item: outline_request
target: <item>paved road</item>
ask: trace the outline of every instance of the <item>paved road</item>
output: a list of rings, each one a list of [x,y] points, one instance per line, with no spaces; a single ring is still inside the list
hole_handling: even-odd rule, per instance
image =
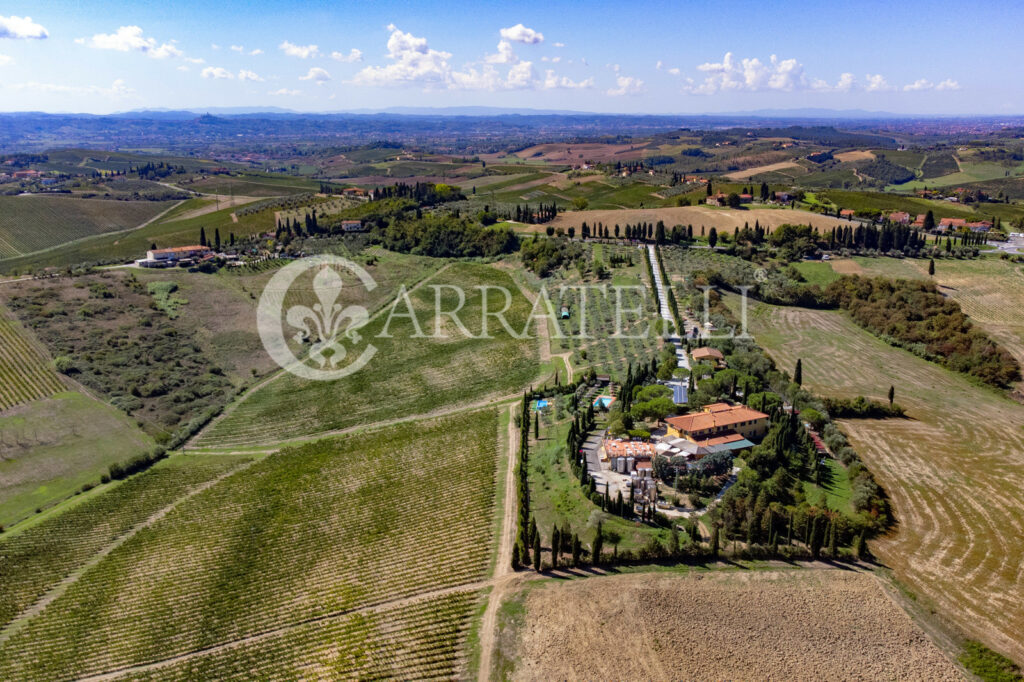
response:
[[[1005,242],[990,241],[988,244],[995,247],[999,251],[1004,253],[1024,255],[1024,235],[1015,232],[1016,236],[1012,236]]]

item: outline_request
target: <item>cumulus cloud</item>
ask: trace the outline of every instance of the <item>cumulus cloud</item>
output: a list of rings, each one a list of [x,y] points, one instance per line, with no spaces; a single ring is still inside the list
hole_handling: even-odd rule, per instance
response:
[[[250,56],[257,56],[263,54],[263,50],[258,48],[257,48],[250,51]]]
[[[202,58],[192,58],[186,57],[183,59],[187,62],[195,64],[202,64],[206,61]]]
[[[936,90],[960,90],[960,84],[956,81],[952,79],[946,79],[936,85]]]
[[[230,45],[230,50],[241,53],[242,52],[244,52],[244,47],[239,45]]]
[[[305,59],[320,56],[318,46],[314,44],[303,46],[294,44],[286,40],[279,45],[279,49],[283,51],[286,55]]]
[[[553,43],[553,46],[557,48],[564,48],[565,46],[565,44],[561,42],[557,42]]]
[[[922,78],[910,84],[904,85],[902,89],[906,92],[936,90],[942,91],[947,90],[958,90],[960,86],[957,82],[951,79],[944,80],[937,84]]]
[[[205,79],[211,79],[215,80],[222,79],[233,79],[234,75],[229,71],[221,67],[205,67],[201,73],[201,77]]]
[[[8,17],[0,16],[0,38],[17,39],[44,39],[48,38],[48,31],[41,25],[32,21],[30,17],[20,17],[12,15]]]
[[[298,90],[282,88],[277,90],[268,92],[269,95],[276,96],[296,96],[302,93]]]
[[[500,29],[501,38],[508,41],[517,42],[528,44],[535,44],[543,42],[544,38],[543,34],[530,28],[526,27],[521,23],[514,26]]]
[[[337,51],[331,52],[331,58],[340,62],[347,63],[362,62],[362,51],[353,47],[347,54]]]
[[[495,64],[513,64],[517,62],[518,58],[513,51],[511,43],[507,40],[501,40],[497,46],[497,53],[485,56],[485,62]]]
[[[418,37],[402,31],[393,24],[388,26],[390,34],[387,44],[389,64],[382,66],[368,66],[356,74],[353,82],[357,84],[383,86],[417,83],[428,85],[444,85],[451,81],[452,69],[448,62],[452,55],[429,47],[426,38]]]
[[[244,69],[239,71],[238,75],[238,79],[242,81],[248,81],[261,82],[265,80],[253,71]]]
[[[868,92],[878,92],[895,90],[895,87],[890,85],[885,78],[885,77],[880,74],[867,74],[866,79],[865,90]]]
[[[845,72],[841,74],[835,85],[833,85],[822,79],[816,79],[811,82],[808,87],[812,90],[822,92],[848,92],[856,88],[858,85],[856,78],[852,73]]]
[[[629,94],[636,94],[644,91],[644,81],[631,76],[618,75],[616,78],[616,87],[605,91],[608,96],[621,96]]]
[[[545,77],[542,86],[545,89],[579,89],[590,88],[594,86],[594,80],[592,77],[581,81],[576,81],[564,76],[558,77],[554,71],[549,69],[545,73]]]
[[[109,87],[105,87],[93,85],[89,86],[55,84],[48,83],[32,82],[11,85],[11,87],[20,90],[29,90],[38,92],[83,95],[94,94],[108,97],[123,98],[133,94],[134,90],[126,86],[123,79],[117,79]]]
[[[332,79],[330,75],[325,69],[318,67],[311,67],[306,76],[300,76],[300,80],[312,81],[318,84],[321,84]]]
[[[751,91],[772,90],[791,91],[803,85],[805,81],[802,65],[794,59],[781,60],[775,55],[771,55],[767,64],[756,58],[745,58],[737,61],[731,52],[727,52],[721,62],[710,62],[699,65],[697,69],[708,75],[696,91],[706,93],[743,90]]]
[[[144,36],[142,27],[137,26],[122,26],[113,34],[96,34],[89,39],[83,38],[76,39],[77,43],[96,49],[105,49],[125,52],[132,51],[141,52],[152,58],[159,59],[184,55],[175,45],[176,41],[172,40],[158,45],[154,38]]]

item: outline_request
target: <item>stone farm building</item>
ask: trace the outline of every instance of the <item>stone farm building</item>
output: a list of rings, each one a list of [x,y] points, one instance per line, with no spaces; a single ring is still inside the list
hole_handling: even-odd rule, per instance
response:
[[[164,267],[176,264],[182,261],[202,258],[211,253],[210,249],[204,246],[194,245],[161,249],[148,250],[146,259],[137,260],[136,264],[142,267]]]
[[[767,414],[742,405],[733,406],[726,403],[715,403],[704,407],[702,411],[666,419],[668,437],[680,438],[692,441],[702,446],[717,445],[740,440],[758,440],[766,434],[769,426],[769,418]]]

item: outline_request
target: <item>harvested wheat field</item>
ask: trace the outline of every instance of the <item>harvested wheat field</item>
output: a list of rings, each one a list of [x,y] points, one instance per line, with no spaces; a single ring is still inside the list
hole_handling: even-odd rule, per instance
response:
[[[802,359],[804,386],[821,395],[835,397],[865,396],[883,400],[890,385],[895,387],[896,401],[906,409],[908,419],[840,421],[852,444],[890,496],[899,526],[886,537],[872,542],[871,549],[920,598],[972,637],[1017,660],[1024,660],[1024,504],[1024,407],[989,389],[976,386],[963,377],[877,339],[840,312],[757,305],[751,307],[750,332],[784,370],[792,371],[798,358]]]
[[[646,151],[645,145],[589,143],[570,144],[562,143],[547,143],[532,146],[515,153],[517,157],[528,160],[543,161],[550,163],[579,163],[584,161],[601,162],[644,158]]]
[[[573,227],[580,229],[584,221],[591,225],[600,222],[608,226],[632,224],[643,222],[654,223],[662,219],[670,229],[675,224],[711,227],[731,231],[735,228],[741,228],[746,224],[753,226],[756,221],[773,229],[782,224],[809,224],[823,231],[838,225],[848,226],[854,224],[849,221],[806,211],[784,208],[723,209],[704,206],[684,206],[680,207],[643,208],[637,209],[570,211],[561,213],[548,224],[564,228]],[[543,232],[547,225],[536,226]]]
[[[822,569],[785,569],[766,571],[717,571],[682,574],[628,574],[553,584],[531,591],[525,600],[525,618],[515,645],[518,663],[510,678],[519,680],[588,679],[676,680],[763,680],[890,679],[945,680],[963,679],[956,668],[884,591],[877,578],[871,573]]]
[[[782,170],[789,168],[800,167],[799,164],[792,161],[784,161],[750,168],[726,174],[725,177],[734,180],[745,180],[759,174]]]
[[[834,154],[834,158],[842,162],[851,162],[867,160],[872,160],[876,158],[875,154],[871,151],[865,150],[851,151]]]

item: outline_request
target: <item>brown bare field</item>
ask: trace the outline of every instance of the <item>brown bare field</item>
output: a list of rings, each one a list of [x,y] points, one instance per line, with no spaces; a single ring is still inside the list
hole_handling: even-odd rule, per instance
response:
[[[765,571],[716,571],[679,574],[628,574],[549,584],[532,590],[525,599],[525,619],[514,645],[518,664],[510,677],[515,680],[594,679],[692,680],[751,679],[824,680],[874,680],[883,679],[962,680],[957,669],[885,592],[878,579],[870,573],[822,569],[785,569]]]
[[[702,225],[730,231],[737,227],[741,228],[746,224],[753,226],[755,221],[772,229],[784,223],[809,224],[824,231],[838,225],[851,225],[850,221],[800,210],[782,208],[722,209],[705,206],[685,206],[656,208],[571,211],[561,213],[549,224],[558,227],[567,228],[571,226],[579,229],[584,221],[591,225],[600,222],[606,225],[622,225],[642,222],[655,223],[662,219],[669,228],[677,224],[687,225],[692,224],[697,230]],[[547,225],[538,225],[536,231],[543,231]]]
[[[726,174],[726,177],[733,180],[744,180],[758,174],[781,170],[794,167],[799,167],[799,164],[792,161],[784,161],[750,168]]]
[[[587,143],[574,144],[556,143],[533,145],[514,154],[524,160],[539,160],[551,163],[579,163],[583,161],[590,161],[601,162],[644,158],[646,151],[643,145]]]
[[[886,537],[872,542],[871,548],[909,589],[971,636],[1019,661],[1024,658],[1024,520],[1021,492],[1024,488],[1024,407],[993,391],[973,384],[963,377],[880,341],[839,312],[757,305],[751,309],[750,331],[782,368],[792,371],[798,358],[802,358],[804,385],[820,395],[840,397],[867,396],[883,400],[890,384],[895,386],[896,401],[906,408],[908,419],[872,420],[845,420],[841,423],[855,448],[890,495],[899,526]]]
[[[865,150],[854,150],[856,151],[851,151],[834,154],[834,158],[842,162],[850,162],[866,160],[872,160],[876,158],[875,154],[871,151]]]
[[[830,264],[833,270],[840,275],[861,275],[865,274],[865,269],[858,263],[852,259],[847,258],[843,259],[833,259]]]
[[[261,197],[204,194],[202,198],[210,200],[208,204],[181,213],[176,215],[166,222],[177,222],[194,218],[209,214],[225,208],[239,206],[261,200]]]

